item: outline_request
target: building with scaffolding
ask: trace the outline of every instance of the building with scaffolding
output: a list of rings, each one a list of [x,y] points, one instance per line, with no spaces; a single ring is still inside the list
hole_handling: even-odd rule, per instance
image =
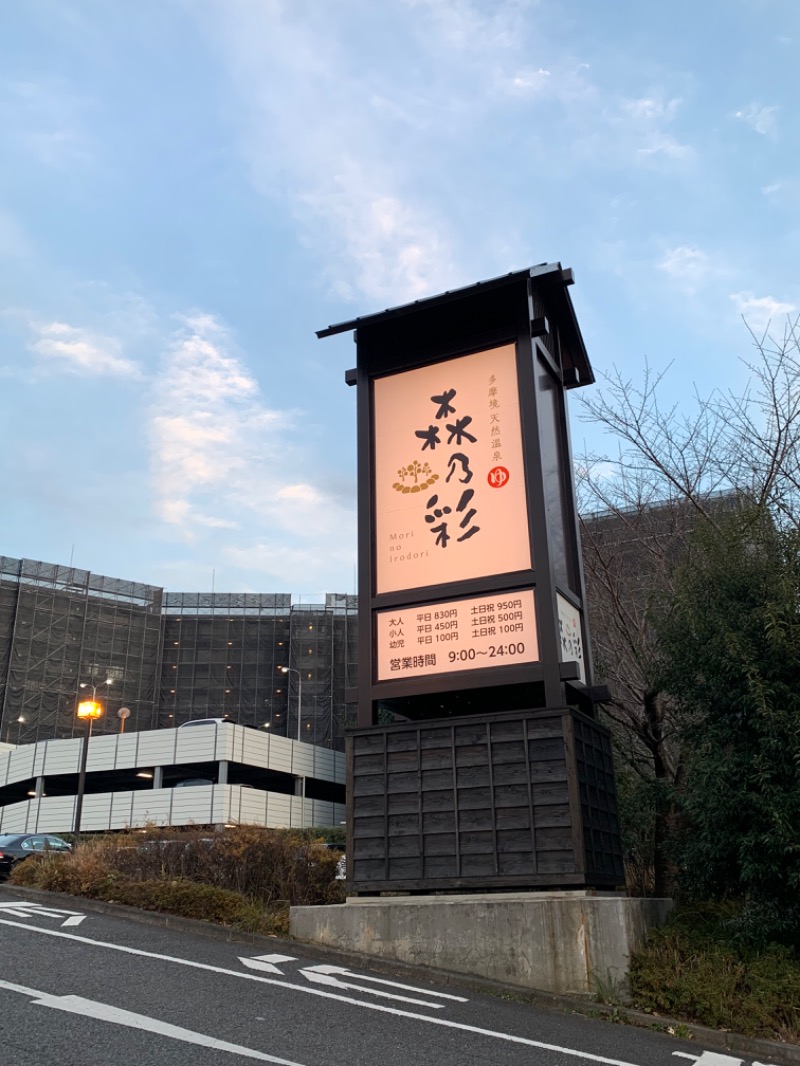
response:
[[[320,603],[292,603],[291,594],[167,593],[161,588],[97,575],[81,569],[0,556],[0,742],[17,745],[78,736],[83,728],[74,715],[77,703],[95,690],[106,712],[95,728],[99,734],[175,727],[197,718],[215,718],[328,748],[343,749],[347,715],[345,690],[355,684],[357,645],[356,597],[328,593]]]
[[[100,576],[84,570],[25,559],[0,558],[0,741],[19,745],[52,738],[68,738],[84,730],[75,717],[76,702],[90,694],[94,685],[109,696],[108,711],[113,713],[123,706],[129,708],[128,728],[149,729],[155,726],[161,640],[163,590],[157,587]],[[107,718],[106,729],[119,728],[120,720]]]
[[[222,717],[237,724],[271,730],[273,734],[341,750],[344,746],[346,719],[345,689],[355,684],[357,646],[356,597],[328,593],[323,604],[292,603],[289,594],[165,594],[163,610],[163,649],[158,719],[158,727],[176,726],[194,718]]]

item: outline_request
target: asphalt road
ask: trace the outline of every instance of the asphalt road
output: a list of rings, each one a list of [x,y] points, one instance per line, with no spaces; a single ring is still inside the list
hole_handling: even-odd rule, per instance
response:
[[[281,940],[260,941],[258,946],[210,938],[194,931],[166,929],[111,913],[82,912],[77,901],[33,903],[23,894],[7,888],[0,895],[0,1064],[6,1066],[233,1066],[255,1061],[311,1066],[679,1066],[752,1066],[753,1060],[724,1055],[664,1035],[531,1006],[404,972],[347,966],[340,957]]]

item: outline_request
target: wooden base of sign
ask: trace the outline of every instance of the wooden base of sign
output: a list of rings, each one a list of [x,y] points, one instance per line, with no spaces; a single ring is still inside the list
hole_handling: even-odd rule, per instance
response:
[[[624,883],[610,736],[596,721],[569,707],[412,722],[355,729],[348,736],[347,888],[352,896],[395,891],[409,893],[463,890],[617,888]]]

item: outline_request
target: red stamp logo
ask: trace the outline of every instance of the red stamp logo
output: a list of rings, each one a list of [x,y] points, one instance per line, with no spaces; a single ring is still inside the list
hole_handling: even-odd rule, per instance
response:
[[[498,466],[490,470],[487,477],[488,483],[494,488],[502,488],[508,483],[510,476],[509,471],[504,466]]]

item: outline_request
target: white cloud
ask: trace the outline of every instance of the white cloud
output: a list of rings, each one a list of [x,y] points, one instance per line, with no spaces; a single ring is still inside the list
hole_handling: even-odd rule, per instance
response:
[[[523,137],[541,138],[549,158],[573,178],[590,162],[594,169],[662,168],[674,171],[696,156],[675,127],[682,95],[656,84],[635,95],[603,91],[589,78],[589,65],[547,37],[547,21],[539,17],[537,0],[503,0],[490,4],[468,0],[400,0],[377,9],[362,0],[348,0],[330,19],[308,18],[308,7],[281,0],[218,0],[198,16],[217,47],[222,48],[242,104],[243,149],[255,187],[286,209],[338,298],[383,308],[427,296],[523,263],[541,233],[526,233],[519,259],[501,258],[496,232],[511,233],[502,190],[515,179],[495,176],[502,150],[482,167],[473,148],[513,127],[510,106],[525,124]],[[378,27],[386,38],[397,35],[398,51],[381,56],[364,50],[364,39]],[[464,216],[475,203],[486,204],[472,228],[464,226]],[[545,135],[558,114],[557,136]],[[525,118],[526,108],[543,110]]]
[[[565,142],[564,152],[584,168],[588,165],[594,170],[628,170],[632,163],[649,169],[662,168],[674,171],[691,163],[696,157],[696,149],[680,137],[674,130],[683,102],[680,97],[667,94],[656,88],[645,95],[633,98],[609,92],[590,80],[586,72],[589,67],[582,65],[554,71],[549,98],[563,109],[568,125],[561,131]]]
[[[512,77],[511,82],[513,88],[523,91],[538,91],[545,87],[548,83],[547,79],[551,78],[551,71],[543,68],[539,68],[535,70],[531,69],[523,69],[519,71]]]
[[[356,558],[354,549],[355,537],[353,533],[352,541],[343,539],[328,545],[322,551],[319,545],[310,546],[273,539],[263,540],[242,548],[226,548],[223,554],[228,564],[252,574],[259,574],[267,587],[285,588],[293,581],[293,590],[306,594],[316,589],[338,592],[352,591],[353,569]],[[339,574],[339,578],[332,578],[331,574]],[[332,580],[337,587],[331,587]]]
[[[140,373],[137,363],[122,354],[122,345],[118,339],[100,334],[87,329],[72,326],[64,322],[54,321],[47,323],[30,322],[31,328],[40,338],[29,345],[31,351],[46,360],[49,366],[64,369],[75,374],[135,377]]]
[[[785,178],[776,180],[762,186],[760,190],[762,194],[770,200],[773,204],[791,206],[796,206],[800,198],[800,180],[793,178]]]
[[[763,106],[753,103],[735,112],[734,117],[744,122],[761,135],[773,137],[777,134],[777,106]]]
[[[286,486],[278,491],[277,496],[278,499],[301,501],[301,502],[313,505],[317,505],[323,502],[323,498],[317,489],[310,485],[306,484],[293,484]]]
[[[392,136],[412,137],[429,123],[429,100],[415,84],[413,91],[403,92],[377,74],[360,71],[351,54],[352,42],[340,40],[329,22],[295,17],[287,4],[244,1],[238,4],[218,3],[212,32],[227,50],[230,67],[246,103],[243,147],[253,183],[264,195],[284,201],[304,243],[313,248],[338,295],[394,304],[440,291],[461,277],[446,226],[426,204],[425,195],[413,188]]]
[[[315,559],[325,561],[319,572],[330,572],[331,561],[345,559],[348,570],[355,555],[355,515],[326,488],[324,471],[311,477],[303,470],[308,461],[295,444],[302,412],[269,408],[228,331],[213,315],[198,314],[185,318],[164,358],[163,365],[154,382],[150,418],[151,472],[157,515],[185,541],[196,543],[216,530],[236,530],[236,544],[254,542],[253,548],[234,548],[224,536],[216,549],[234,565],[269,573],[282,583],[305,580]]]
[[[621,106],[622,110],[635,120],[645,120],[649,121],[658,120],[673,121],[681,102],[680,98],[672,98],[666,101],[654,96],[647,96],[642,98],[624,100]]]
[[[661,158],[671,160],[687,160],[693,158],[695,149],[682,141],[666,128],[675,121],[682,103],[679,97],[664,97],[657,91],[641,97],[622,99],[615,110],[609,107],[609,122],[619,128],[619,136],[630,141],[635,147],[635,155],[639,162],[654,162]]]
[[[598,459],[581,456],[574,461],[574,473],[580,484],[583,480],[606,481],[616,478],[619,472],[618,465],[606,459]]]
[[[490,8],[463,0],[407,0],[381,12],[382,32],[398,31],[414,36],[415,70],[370,55],[366,62],[351,20],[360,18],[358,3],[345,5],[334,20],[297,17],[293,4],[242,1],[217,3],[210,28],[216,43],[226,49],[229,67],[245,103],[245,151],[254,184],[265,195],[284,200],[305,244],[312,248],[339,297],[382,305],[402,303],[466,283],[473,275],[450,221],[454,214],[436,196],[451,148],[457,156],[488,110],[513,94],[521,96],[521,82],[534,76],[538,64],[528,65],[520,25],[531,3],[517,0]],[[464,53],[481,57],[478,66],[464,66]],[[472,255],[483,254],[486,248],[466,241]],[[459,198],[459,186],[454,173],[449,195]],[[434,181],[419,181],[427,167]]]
[[[743,291],[729,295],[738,313],[743,317],[751,328],[755,330],[766,329],[771,321],[781,315],[790,314],[798,310],[797,305],[768,296],[756,297],[751,291]]]
[[[648,136],[648,143],[637,148],[637,153],[642,157],[652,157],[662,155],[671,159],[687,159],[694,156],[694,149],[689,145],[682,143],[670,134],[655,131]]]
[[[687,289],[693,290],[713,273],[711,262],[706,253],[696,246],[682,245],[667,251],[657,265],[658,269],[669,275],[673,279]]]
[[[414,9],[416,21],[423,26],[426,37],[432,30],[440,42],[454,51],[478,52],[485,55],[498,49],[506,50],[515,44],[521,34],[521,20],[528,10],[536,5],[536,0],[529,0],[518,3],[495,3],[489,6],[489,13],[471,0],[404,0],[406,6]]]
[[[191,539],[194,526],[235,526],[237,510],[230,510],[226,497],[246,468],[250,435],[261,436],[265,427],[279,418],[277,414],[259,404],[257,383],[233,352],[229,335],[212,316],[199,314],[185,318],[172,344],[154,384],[155,401],[151,410],[151,436],[153,468],[158,514],[163,521],[181,527],[183,534]]]
[[[358,292],[376,301],[398,303],[414,300],[452,286],[454,277],[458,276],[441,223],[427,216],[423,208],[390,192],[392,183],[376,164],[340,158],[338,168],[329,174],[324,186],[298,194],[298,203],[306,220],[311,218],[328,229],[329,238],[349,262],[349,270],[343,274],[330,268],[332,283],[339,295],[352,299]]]
[[[328,19],[308,18],[308,7],[279,0],[217,0],[198,15],[215,47],[222,49],[239,97],[243,150],[254,186],[287,212],[337,297],[376,309],[414,300],[523,263],[548,230],[545,218],[521,240],[510,241],[524,226],[509,220],[504,191],[517,180],[498,164],[508,146],[499,131],[515,128],[509,107],[524,124],[519,143],[531,138],[570,179],[585,178],[587,163],[595,170],[676,169],[694,159],[695,153],[676,128],[682,96],[656,84],[637,95],[603,91],[589,77],[589,65],[547,38],[546,21],[538,18],[536,0],[500,0],[492,4],[460,0],[401,0],[375,9],[364,0],[348,0]],[[378,25],[386,40],[396,34],[399,48],[384,55],[363,50],[364,40]],[[503,254],[510,243],[522,249],[512,262]],[[481,143],[487,146],[485,166],[478,159]]]

